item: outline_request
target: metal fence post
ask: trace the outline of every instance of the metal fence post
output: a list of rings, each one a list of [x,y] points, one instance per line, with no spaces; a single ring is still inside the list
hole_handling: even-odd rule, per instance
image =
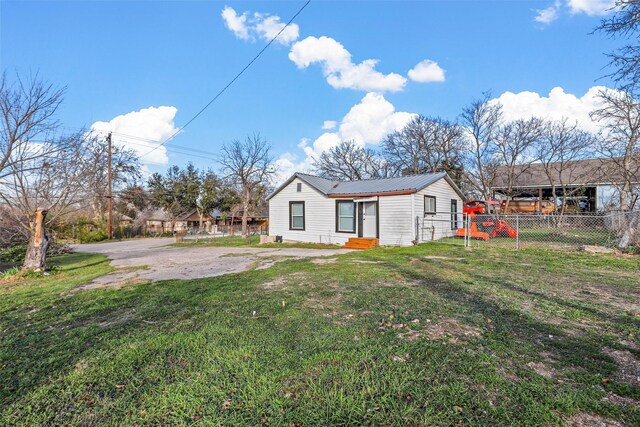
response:
[[[520,236],[519,219],[519,215],[516,215],[516,249],[518,250],[520,247],[519,242],[520,244]]]

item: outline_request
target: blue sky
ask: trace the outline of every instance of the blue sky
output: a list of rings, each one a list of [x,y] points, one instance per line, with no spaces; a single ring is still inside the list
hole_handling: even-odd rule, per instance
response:
[[[174,152],[173,145],[216,153],[224,142],[258,132],[272,144],[282,174],[309,167],[311,157],[341,140],[354,138],[364,145],[375,146],[385,133],[401,126],[415,113],[456,119],[464,105],[488,90],[503,102],[508,116],[539,114],[554,117],[566,116],[584,122],[597,86],[609,86],[604,53],[613,50],[618,42],[600,34],[590,35],[611,2],[607,0],[518,1],[364,1],[340,2],[315,0],[299,16],[283,41],[274,43],[254,65],[203,114],[163,149],[143,159],[150,171],[163,170],[170,164],[184,164],[189,160],[201,167],[216,166],[212,160]],[[69,87],[58,117],[68,128],[92,127],[150,139],[164,139],[188,120],[214,96],[266,43],[263,35],[291,17],[305,2],[130,1],[1,1],[0,6],[0,60],[2,69],[23,74],[38,71],[43,79]],[[119,141],[142,153],[149,151],[143,140],[119,135]],[[417,82],[407,75],[422,60],[427,69],[416,70]],[[378,63],[362,62],[374,58]]]

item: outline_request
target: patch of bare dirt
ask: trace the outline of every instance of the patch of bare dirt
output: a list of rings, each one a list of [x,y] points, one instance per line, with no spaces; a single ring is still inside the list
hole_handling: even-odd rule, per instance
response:
[[[639,362],[629,350],[614,350],[607,348],[602,352],[614,359],[618,367],[614,379],[618,382],[636,387],[640,386],[640,360]]]
[[[481,335],[481,332],[477,328],[461,323],[456,319],[452,318],[446,318],[434,323],[428,322],[423,332],[432,340],[437,340],[445,338],[449,338],[449,342],[453,344],[457,343],[459,338],[477,337]]]
[[[371,287],[414,287],[419,285],[421,283],[418,281],[412,281],[402,280],[394,281],[384,280],[386,281],[381,281],[373,283],[366,286]]]
[[[579,413],[567,419],[567,425],[571,427],[619,427],[623,425],[618,421],[610,418],[606,418],[598,415],[586,413]]]
[[[266,282],[260,285],[264,289],[272,290],[276,289],[280,290],[286,288],[286,285],[294,283],[296,280],[301,283],[302,279],[306,274],[299,272],[297,273],[292,273],[285,277],[281,276],[277,277],[272,281]]]
[[[430,259],[445,260],[449,260],[460,261],[464,260],[464,258],[458,257],[448,257],[444,256],[428,255],[429,256],[424,256],[421,258],[426,259]]]
[[[619,406],[625,406],[640,407],[640,401],[630,398],[617,395],[618,394],[610,393],[602,400]]]
[[[315,258],[310,261],[314,264],[328,264],[335,263],[337,260],[337,258]]]
[[[351,262],[355,263],[364,264],[383,264],[383,262],[381,261],[377,261],[359,260],[352,260]]]
[[[555,376],[555,370],[554,370],[548,366],[543,362],[530,362],[526,365],[533,370],[539,375],[543,376],[547,378],[554,378]]]

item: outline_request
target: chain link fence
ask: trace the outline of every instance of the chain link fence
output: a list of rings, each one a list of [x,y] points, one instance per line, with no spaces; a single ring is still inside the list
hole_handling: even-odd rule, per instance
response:
[[[450,243],[473,247],[498,246],[517,248],[530,246],[541,247],[572,248],[587,246],[596,246],[608,248],[633,249],[640,250],[640,210],[629,212],[611,212],[599,214],[562,215],[508,214],[477,215],[455,214],[456,219],[462,215],[459,227],[456,231],[452,230],[454,224],[453,220],[417,218],[418,234],[417,242],[437,241],[443,243]]]
[[[423,217],[416,217],[415,223],[416,235],[415,239],[416,243],[436,242],[464,246],[468,245],[467,239],[464,235],[459,238],[457,236],[459,229],[464,228],[467,221],[467,213],[445,212],[435,212],[437,213],[426,215]]]

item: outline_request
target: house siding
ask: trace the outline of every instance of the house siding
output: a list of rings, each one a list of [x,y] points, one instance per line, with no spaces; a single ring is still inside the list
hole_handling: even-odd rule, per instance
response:
[[[395,245],[406,246],[411,245],[415,237],[411,214],[412,194],[407,195],[389,196],[383,196],[379,197],[379,223],[380,245]]]
[[[330,198],[319,192],[302,180],[295,178],[269,200],[269,235],[282,235],[284,240],[324,243],[344,244],[350,237],[357,237],[357,228],[355,233],[336,232],[335,209],[336,200],[351,200]],[[462,213],[463,201],[445,179],[441,179],[415,194],[387,196],[378,196],[378,220],[380,245],[405,246],[411,245],[416,236],[415,220],[417,215],[422,219],[424,208],[424,195],[435,196],[437,201],[438,220],[442,220],[443,225],[450,224],[450,199],[457,199],[458,211]],[[305,230],[289,230],[289,203],[293,201],[305,201]],[[449,229],[435,234],[435,239],[454,234]],[[297,184],[301,184],[301,192],[297,192]]]
[[[437,240],[446,237],[450,237],[455,234],[455,230],[451,230],[451,199],[457,200],[458,215],[458,219],[461,223],[462,218],[463,200],[453,188],[446,179],[440,179],[426,188],[418,192],[414,196],[414,207],[415,215],[421,218],[419,222],[421,227],[418,231],[419,240],[424,241]],[[436,214],[424,216],[424,196],[432,196],[436,197]],[[429,233],[423,233],[422,229],[429,230]],[[415,224],[415,218],[413,220]]]
[[[358,233],[336,233],[335,228],[335,199],[330,199],[319,192],[298,178],[296,178],[273,197],[269,201],[269,235],[281,235],[286,240],[322,243],[344,244],[351,237],[356,237]],[[289,230],[289,205],[289,201],[305,201],[305,230]],[[301,192],[297,192],[297,184],[301,184]]]

